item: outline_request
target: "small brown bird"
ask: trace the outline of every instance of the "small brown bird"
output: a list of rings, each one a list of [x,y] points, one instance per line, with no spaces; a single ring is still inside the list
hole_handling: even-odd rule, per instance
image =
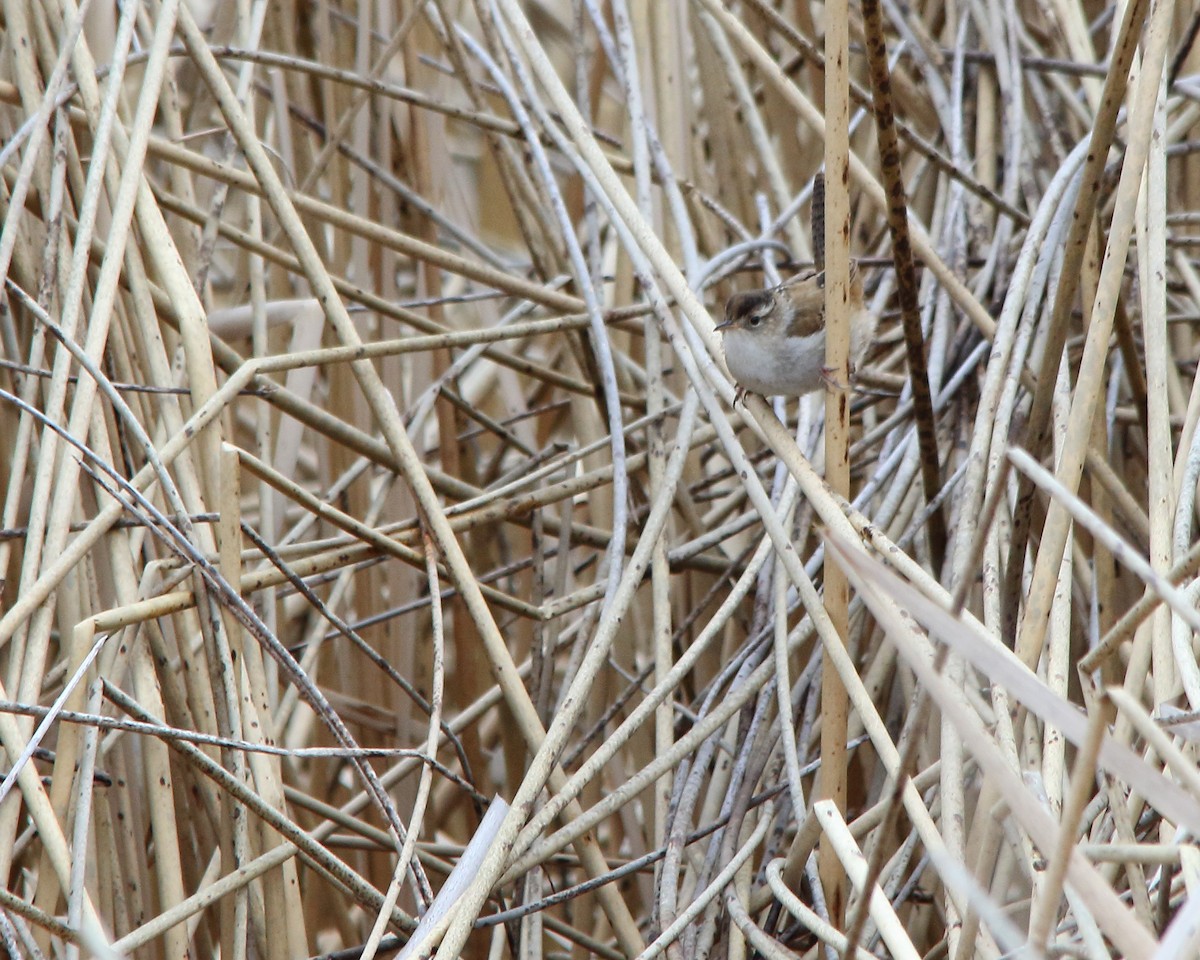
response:
[[[738,293],[731,297],[726,305],[725,320],[715,328],[722,331],[727,364],[738,386],[734,404],[749,392],[764,395],[802,396],[818,388],[828,375],[825,363],[824,271],[800,275],[775,287]],[[852,263],[850,273],[851,332],[850,363],[851,371],[862,358],[873,339],[878,318],[865,306],[861,278],[856,264]]]

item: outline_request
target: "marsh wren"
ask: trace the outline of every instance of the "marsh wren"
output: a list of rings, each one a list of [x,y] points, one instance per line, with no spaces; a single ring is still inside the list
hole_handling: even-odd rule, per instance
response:
[[[727,365],[737,384],[735,403],[749,392],[767,396],[802,396],[818,388],[829,377],[825,362],[824,271],[802,274],[775,287],[733,294],[726,305],[725,320],[715,328],[722,332]],[[862,281],[856,264],[852,262],[850,272],[850,361],[851,371],[862,358],[873,339],[878,318],[864,305]]]

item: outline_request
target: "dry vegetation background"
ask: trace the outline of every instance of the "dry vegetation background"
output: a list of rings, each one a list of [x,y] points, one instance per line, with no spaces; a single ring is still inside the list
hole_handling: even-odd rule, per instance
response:
[[[1197,597],[1197,359],[1200,76],[1193,5],[1168,0],[812,3],[802,0],[435,0],[394,4],[237,0],[198,4],[3,0],[0,66],[0,578],[0,743],[0,938],[12,957],[284,958],[392,953],[430,916],[407,956],[802,957],[1196,956],[1200,948]],[[881,327],[853,392],[732,407],[713,324],[731,293],[775,282],[812,262],[812,181],[829,162],[829,288],[855,255]],[[881,162],[866,41],[886,35],[899,165]],[[905,184],[917,272],[908,319],[884,202],[889,177]]]

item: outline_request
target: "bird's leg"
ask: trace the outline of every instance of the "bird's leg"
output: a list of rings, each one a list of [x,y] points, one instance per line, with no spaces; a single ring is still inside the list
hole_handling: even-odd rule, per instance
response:
[[[838,371],[833,368],[822,365],[820,372],[820,378],[827,388],[834,391],[857,392],[856,366],[851,361],[848,365],[848,384],[844,385],[835,377]]]
[[[740,385],[735,384],[735,393],[733,401],[733,409],[740,403],[745,406],[746,397],[751,396],[759,396],[766,404],[767,400],[767,395],[754,392]]]

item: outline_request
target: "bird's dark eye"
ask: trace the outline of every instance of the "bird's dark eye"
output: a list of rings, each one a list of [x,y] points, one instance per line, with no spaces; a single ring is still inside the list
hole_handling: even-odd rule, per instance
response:
[[[749,326],[753,327],[757,327],[761,323],[763,319],[762,315],[758,314],[752,314],[748,319]]]

